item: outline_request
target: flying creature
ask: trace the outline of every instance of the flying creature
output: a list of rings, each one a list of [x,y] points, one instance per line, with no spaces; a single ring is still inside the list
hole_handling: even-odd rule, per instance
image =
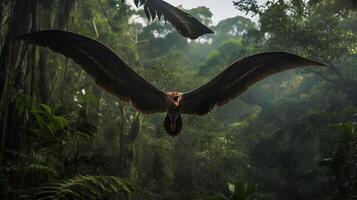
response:
[[[181,131],[183,124],[181,114],[200,115],[205,115],[211,111],[215,106],[220,106],[228,102],[244,92],[251,86],[257,82],[271,75],[290,69],[306,66],[324,66],[321,63],[292,54],[284,52],[270,52],[257,54],[246,57],[236,61],[207,83],[196,89],[190,92],[172,91],[162,91],[147,81],[133,70],[117,55],[108,47],[92,39],[73,33],[56,30],[47,30],[30,33],[19,37],[17,39],[44,47],[46,47],[71,59],[82,67],[84,71],[92,77],[98,86],[116,96],[121,100],[127,102],[131,102],[137,110],[145,114],[160,113],[167,112],[163,125],[167,133],[172,136],[177,136]]]
[[[144,12],[149,21],[152,20],[159,19],[159,20],[163,19],[170,22],[182,36],[192,39],[196,39],[204,34],[213,33],[213,31],[204,25],[191,15],[185,12],[162,0],[134,0],[135,6],[139,7],[143,6]],[[124,0],[121,1],[124,2]]]

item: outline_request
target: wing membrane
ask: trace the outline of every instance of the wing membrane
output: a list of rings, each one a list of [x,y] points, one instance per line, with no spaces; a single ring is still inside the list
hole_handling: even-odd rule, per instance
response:
[[[17,39],[26,41],[43,47],[47,47],[54,51],[64,55],[72,59],[84,69],[95,81],[98,85],[112,94],[116,95],[120,99],[124,101],[131,101],[137,109],[144,113],[165,112],[165,93],[164,93],[146,81],[122,61],[114,52],[104,45],[96,41],[73,33],[56,30],[48,30],[46,31],[41,31],[28,34],[18,37]]]
[[[261,80],[271,75],[290,69],[306,66],[316,65],[317,66],[321,66],[324,64],[295,55],[283,52],[272,52],[268,53],[265,53],[253,55],[239,60],[234,63],[213,79],[201,87],[191,92],[183,94],[182,100],[181,113],[202,115],[207,114],[216,105],[221,106],[245,91],[252,85]]]

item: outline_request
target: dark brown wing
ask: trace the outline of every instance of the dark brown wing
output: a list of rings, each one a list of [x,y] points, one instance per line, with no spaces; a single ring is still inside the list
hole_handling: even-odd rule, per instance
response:
[[[271,75],[286,70],[306,66],[317,65],[322,67],[323,64],[302,57],[287,53],[281,52],[273,52],[269,53],[263,53],[250,56],[237,61],[230,66],[209,82],[197,89],[191,92],[183,94],[182,100],[181,113],[202,115],[206,114],[216,105],[220,106],[226,103],[249,88],[248,87],[261,80]]]
[[[152,19],[153,21],[156,17],[159,19],[163,18],[171,23],[182,35],[191,39],[195,39],[205,34],[214,32],[201,23],[191,15],[181,10],[162,0],[134,0],[135,4],[139,7],[139,6],[144,5],[144,11],[148,19]]]
[[[99,86],[118,97],[124,101],[131,101],[138,110],[144,113],[162,112],[166,111],[165,105],[166,101],[165,93],[164,93],[156,88],[141,77],[123,62],[112,50],[100,43],[88,38],[72,33],[55,30],[47,30],[28,34],[18,37],[17,39],[36,44],[43,47],[48,47],[55,52],[62,54],[72,59],[82,67],[95,81]]]

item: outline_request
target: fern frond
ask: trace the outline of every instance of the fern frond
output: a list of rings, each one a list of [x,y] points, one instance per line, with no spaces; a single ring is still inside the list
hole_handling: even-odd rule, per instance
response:
[[[36,193],[36,197],[41,200],[45,200],[49,199],[58,200],[66,199],[91,200],[103,199],[106,195],[115,194],[121,192],[129,193],[133,191],[134,187],[130,184],[124,180],[118,177],[112,176],[77,176],[77,177],[60,182],[47,185],[38,188],[38,192]]]
[[[24,166],[24,171],[29,172],[27,173],[47,174],[47,176],[55,176],[57,175],[57,171],[52,168],[50,168],[50,167],[38,164],[31,164],[29,165],[25,167]]]

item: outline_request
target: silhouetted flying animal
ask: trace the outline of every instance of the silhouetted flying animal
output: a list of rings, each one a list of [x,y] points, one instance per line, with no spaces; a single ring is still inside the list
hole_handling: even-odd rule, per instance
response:
[[[201,23],[195,18],[191,15],[181,10],[162,0],[134,0],[135,6],[139,7],[143,5],[145,14],[149,20],[153,20],[157,17],[159,20],[163,18],[171,23],[183,36],[191,39],[195,39],[205,34],[214,32]]]
[[[181,130],[183,124],[180,114],[206,115],[215,105],[221,106],[245,91],[250,86],[258,81],[271,75],[289,69],[313,65],[321,66],[322,64],[299,56],[283,52],[275,52],[263,53],[250,56],[237,61],[223,71],[210,81],[202,86],[188,93],[184,93],[176,91],[170,92],[163,92],[145,80],[127,65],[112,51],[104,45],[94,40],[72,33],[55,30],[48,30],[31,33],[18,37],[18,39],[49,48],[72,59],[82,67],[95,81],[102,88],[124,101],[131,102],[140,112],[147,113],[167,112],[164,122],[164,127],[169,135],[176,136]]]

